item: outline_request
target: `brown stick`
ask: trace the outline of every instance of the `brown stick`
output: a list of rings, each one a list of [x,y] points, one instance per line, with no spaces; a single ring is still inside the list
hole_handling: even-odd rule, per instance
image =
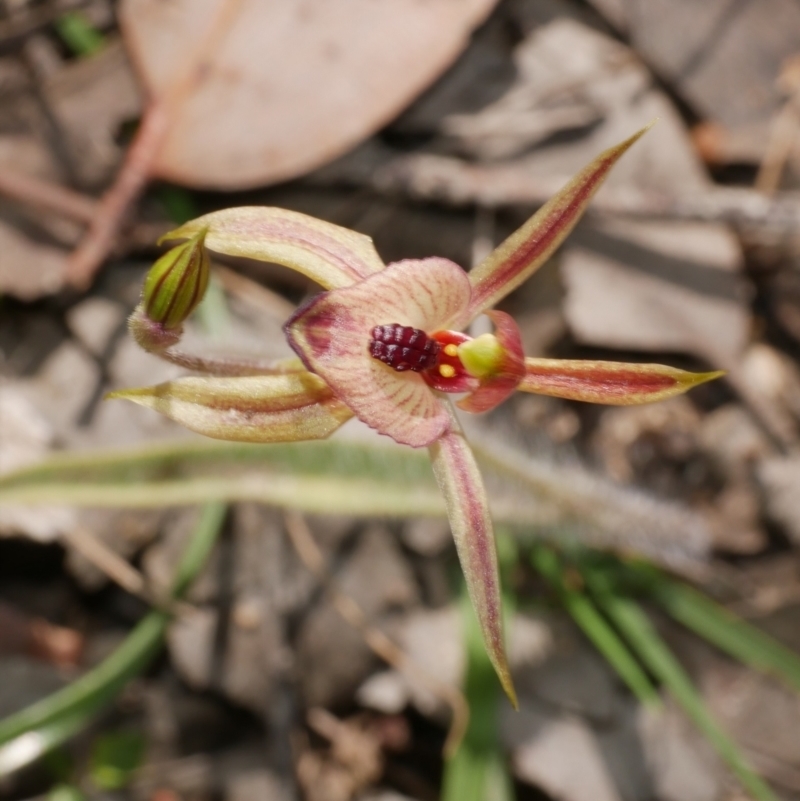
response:
[[[111,250],[128,209],[144,189],[150,178],[151,168],[169,128],[169,118],[163,101],[156,100],[149,105],[132,144],[112,186],[101,199],[84,238],[70,256],[67,266],[66,281],[79,289],[85,289],[90,283],[95,273]]]
[[[131,594],[148,600],[146,590],[147,586],[143,575],[128,562],[99,539],[86,529],[78,528],[64,532],[63,539],[91,563],[115,583]]]
[[[239,6],[241,0],[221,0],[204,37],[199,42],[183,69],[179,70],[172,83],[161,96],[151,101],[144,115],[138,131],[112,186],[103,197],[84,239],[70,257],[67,268],[67,280],[81,290],[87,286],[113,247],[115,239],[128,211],[153,176],[153,167],[169,130],[174,115],[197,85],[207,65],[208,56],[227,32]]]
[[[97,211],[98,203],[91,197],[45,180],[16,171],[12,168],[4,167],[0,173],[0,195],[46,210],[51,211],[78,222],[91,223]]]
[[[385,155],[367,176],[346,162],[311,177],[317,185],[342,183],[367,187],[389,196],[399,195],[456,206],[475,204],[490,207],[543,204],[565,184],[569,177],[543,177],[529,170],[524,163],[513,162],[496,164],[468,163],[457,158],[436,154]],[[615,187],[605,186],[594,201],[589,213],[604,213],[646,218],[730,223],[757,241],[762,236],[774,244],[776,236],[796,236],[800,230],[800,191],[784,191],[770,198],[752,188],[714,186],[698,191],[675,195],[632,187]],[[800,249],[800,243],[790,242],[792,249]]]

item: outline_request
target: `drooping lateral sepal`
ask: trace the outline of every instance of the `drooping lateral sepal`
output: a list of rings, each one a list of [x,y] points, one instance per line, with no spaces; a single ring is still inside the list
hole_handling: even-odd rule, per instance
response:
[[[272,207],[240,207],[216,211],[186,223],[165,235],[161,240],[171,240],[194,236],[200,230],[206,229],[206,245],[210,250],[232,256],[249,258],[279,264],[306,275],[326,289],[349,286],[371,274],[382,270],[384,266],[369,237],[325,221],[297,212]]]
[[[525,375],[517,388],[521,391],[586,402],[613,405],[634,405],[663,400],[682,393],[698,385],[723,376],[723,371],[695,373],[659,364],[636,364],[587,360],[568,360],[527,358],[525,362]]]
[[[487,652],[504,690],[516,709],[517,700],[506,656],[499,571],[493,529],[484,485],[473,454],[454,416],[451,429],[429,447],[434,473],[446,501],[449,521],[470,597],[479,622]]]
[[[487,333],[459,346],[459,356],[466,370],[480,381],[479,388],[457,403],[460,409],[473,413],[486,412],[496,407],[515,391],[525,374],[525,364],[523,347],[519,329],[512,317],[504,312],[494,310],[486,313],[495,325],[495,334]]]
[[[109,398],[125,399],[155,410],[195,432],[217,439],[264,443],[324,439],[353,416],[347,406],[335,399],[324,381],[308,372],[275,375],[264,375],[230,378],[188,377],[150,387],[117,391],[109,394]]]
[[[469,273],[473,296],[462,325],[497,303],[523,282],[550,257],[574,227],[586,209],[591,199],[620,157],[651,127],[652,123],[626,140],[604,151],[574,177],[532,217]]]

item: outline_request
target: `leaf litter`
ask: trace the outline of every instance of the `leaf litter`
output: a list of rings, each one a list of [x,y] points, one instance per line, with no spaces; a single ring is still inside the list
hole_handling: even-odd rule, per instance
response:
[[[254,203],[283,205],[358,228],[373,236],[381,255],[394,249],[399,257],[456,248],[466,264],[477,221],[498,242],[585,157],[658,114],[661,120],[640,153],[618,174],[549,274],[508,303],[533,302],[523,321],[546,355],[670,359],[693,370],[718,365],[732,370],[731,385],[664,407],[602,410],[592,416],[571,402],[523,399],[470,437],[499,437],[503,469],[490,482],[498,510],[531,534],[648,556],[689,572],[735,608],[757,610],[767,628],[796,615],[796,436],[794,295],[780,288],[791,285],[797,225],[795,162],[789,157],[777,192],[770,201],[719,173],[709,180],[701,162],[759,164],[767,133],[784,101],[777,74],[791,50],[792,13],[775,0],[782,27],[763,9],[740,10],[707,42],[726,4],[711,4],[689,38],[683,39],[685,4],[657,4],[639,20],[610,0],[593,3],[627,42],[568,1],[547,6],[521,2],[497,8],[452,70],[435,82],[494,4],[475,3],[430,28],[425,52],[387,48],[383,32],[368,43],[342,27],[343,68],[363,75],[365,59],[374,67],[357,115],[343,121],[318,99],[342,100],[311,83],[297,109],[260,104],[255,122],[248,93],[219,95],[224,63],[253,91],[276,77],[273,58],[330,59],[336,28],[311,48],[270,48],[269,58],[249,59],[247,47],[220,50],[213,79],[190,101],[146,173],[194,186],[255,187]],[[216,497],[235,501],[234,527],[169,636],[171,677],[149,676],[149,687],[176,680],[220,694],[257,724],[222,745],[206,739],[190,754],[145,766],[137,780],[143,798],[170,786],[203,794],[216,785],[228,797],[284,792],[291,784],[291,763],[274,745],[300,729],[307,738],[305,776],[327,774],[347,799],[368,780],[416,801],[437,796],[422,744],[443,723],[435,704],[418,702],[423,724],[405,711],[412,695],[335,616],[315,580],[298,563],[277,516],[252,505],[275,475],[303,457],[286,453],[280,469],[197,443],[92,465],[93,449],[173,441],[178,431],[134,410],[121,415],[96,400],[98,391],[154,379],[157,367],[114,333],[135,297],[143,266],[129,228],[162,215],[152,194],[135,209],[126,199],[128,262],[115,259],[80,305],[64,289],[66,256],[95,205],[80,205],[109,180],[126,148],[125,126],[142,111],[118,43],[111,40],[99,61],[60,59],[46,77],[32,79],[13,69],[21,39],[2,55],[0,130],[2,163],[45,181],[44,202],[4,198],[0,221],[9,238],[0,260],[3,297],[0,313],[0,463],[5,474],[62,450],[87,449],[84,465],[70,456],[47,472],[0,480],[5,565],[19,565],[21,535],[53,540],[78,526],[142,569],[155,588],[170,571],[163,551],[177,536],[180,514],[159,509]],[[581,706],[579,657],[587,647],[556,611],[521,614],[539,648],[531,662],[564,666],[563,695],[549,693],[546,676],[521,693],[524,708],[509,742],[521,797],[530,783],[554,798],[582,798],[576,763],[611,798],[720,798],[729,791],[725,771],[672,707],[654,724],[620,688],[598,690],[611,712]],[[369,448],[356,430],[339,455],[315,450],[295,466],[301,487],[313,465],[332,458],[344,475],[317,499],[339,504],[339,516],[311,522],[334,576],[409,652],[436,653],[444,628],[406,638],[407,627],[447,607],[450,551],[397,546],[398,524],[379,513],[380,477],[372,462],[347,462],[347,448]],[[697,657],[690,640],[665,632],[716,713],[760,770],[788,799],[797,795],[798,753],[790,736],[793,699],[720,658]],[[102,644],[81,615],[87,592],[105,586],[114,626],[128,626],[130,597],[108,584],[106,573],[73,550],[66,539],[68,573],[84,590],[53,585],[34,603],[23,571],[0,591],[15,613],[86,635],[90,651]],[[384,744],[374,773],[334,756],[329,726],[305,718],[307,696],[367,710],[368,723],[342,714],[339,725],[373,732],[393,714],[410,721],[413,735],[400,756]],[[168,70],[149,78],[165,46],[149,32],[158,8],[134,0],[121,6],[122,34],[150,102],[166,89]],[[397,498],[390,515],[405,514],[411,485],[418,510],[442,514],[419,466],[388,462]],[[236,333],[251,349],[268,348],[276,336],[229,300]],[[185,739],[199,708],[184,687],[164,705]],[[228,264],[297,298],[303,289],[251,264]],[[106,502],[160,508],[101,512],[63,505],[68,496],[92,506]],[[41,311],[57,322],[57,337],[25,335]],[[787,566],[763,579],[754,566],[777,548]],[[679,56],[703,42],[704,63],[683,75]],[[691,127],[698,118],[718,133],[716,156]],[[204,759],[216,748],[227,766],[216,784]],[[231,724],[232,708],[203,708],[221,728]],[[373,30],[393,32],[393,13],[410,14],[399,1]],[[46,190],[55,185],[80,190],[63,204]],[[726,104],[738,76],[754,88]],[[348,496],[348,482],[360,470],[368,488]],[[48,509],[14,503],[14,494],[40,499]],[[233,560],[234,587],[224,585],[226,559]],[[52,675],[32,690],[41,696],[55,687]],[[378,512],[382,517],[364,525],[354,515]],[[96,264],[121,243],[112,235]],[[68,153],[53,149],[53,124]],[[27,304],[44,295],[56,301],[39,308]],[[259,25],[241,23],[243,43]],[[269,13],[243,2],[241,14]],[[414,778],[395,768],[412,760]],[[688,122],[676,96],[697,115]],[[31,100],[31,79],[46,102]],[[287,703],[283,719],[270,697]],[[269,764],[258,749],[273,743]],[[513,583],[525,595],[529,575]],[[765,736],[750,737],[749,719]]]

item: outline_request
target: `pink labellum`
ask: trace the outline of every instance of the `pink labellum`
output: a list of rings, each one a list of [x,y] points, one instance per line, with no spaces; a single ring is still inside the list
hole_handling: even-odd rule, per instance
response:
[[[467,305],[470,295],[469,281],[461,268],[446,259],[432,258],[398,262],[350,287],[330,291],[313,298],[287,322],[285,329],[289,342],[310,370],[323,378],[338,399],[344,403],[366,424],[400,443],[418,447],[428,445],[449,428],[449,416],[447,411],[418,374],[411,371],[400,372],[372,357],[370,351],[373,330],[377,325],[396,324],[431,332],[443,327]]]

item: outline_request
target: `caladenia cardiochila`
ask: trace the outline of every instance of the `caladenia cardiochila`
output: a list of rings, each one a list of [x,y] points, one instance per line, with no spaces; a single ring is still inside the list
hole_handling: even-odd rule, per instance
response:
[[[508,314],[491,308],[542,265],[570,232],[614,164],[648,128],[600,154],[518,230],[469,273],[451,261],[437,257],[384,264],[367,236],[298,213],[274,208],[251,207],[226,209],[191,221],[164,237],[169,240],[187,240],[157,261],[145,283],[142,301],[131,318],[131,332],[143,349],[202,374],[154,386],[111,393],[154,409],[200,434],[222,439],[265,443],[326,438],[353,416],[402,445],[428,448],[436,477],[445,498],[452,532],[489,656],[513,705],[517,704],[506,656],[495,543],[485,489],[473,455],[461,429],[449,394],[461,395],[454,405],[472,414],[491,410],[516,390],[595,403],[625,405],[645,403],[671,397],[719,376],[719,372],[691,373],[663,365],[525,358],[518,326]],[[283,327],[296,358],[269,365],[232,359],[210,360],[177,350],[182,324],[195,307],[208,281],[208,250],[282,264],[313,279],[325,290],[297,309]],[[473,338],[462,332],[478,315],[486,313],[495,331]]]

